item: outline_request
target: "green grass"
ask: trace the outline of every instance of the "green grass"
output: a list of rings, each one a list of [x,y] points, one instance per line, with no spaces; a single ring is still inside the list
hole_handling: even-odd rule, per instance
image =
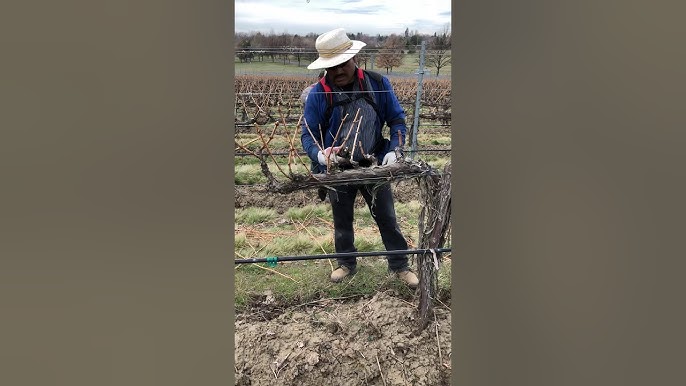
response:
[[[268,182],[262,171],[259,163],[243,163],[245,164],[235,165],[234,182],[237,185],[241,185],[262,184]],[[286,180],[286,178],[272,161],[268,161],[268,167],[277,180]],[[307,174],[307,170],[306,167],[298,164],[291,165],[291,169],[294,174]],[[290,173],[287,164],[278,163],[282,171],[287,174]]]
[[[398,75],[402,74],[407,75],[409,74],[414,75],[419,68],[419,53],[414,54],[406,54],[400,67],[393,67],[393,72],[389,73],[392,75],[394,74]],[[429,71],[429,74],[424,75],[425,79],[435,78],[436,74],[436,69],[425,64],[425,69]],[[439,76],[451,76],[451,64],[441,68]],[[386,74],[386,69],[375,66],[374,70],[383,74]],[[371,69],[369,63],[366,69]]]
[[[363,252],[384,251],[384,246],[380,236],[376,235],[368,236],[370,235],[357,235],[356,237],[355,244],[358,251]]]
[[[432,162],[428,162],[430,166],[436,169],[441,170],[444,168],[447,163],[451,161],[450,158],[438,158]]]
[[[260,160],[253,156],[249,155],[247,156],[238,156],[234,158],[235,163],[235,167],[237,167],[245,165],[259,165]]]
[[[270,241],[264,250],[264,254],[268,256],[301,255],[316,253],[321,253],[316,243],[314,243],[309,235],[300,234],[295,237],[291,235],[283,237],[276,237]]]
[[[322,204],[318,205],[308,205],[304,207],[300,208],[291,208],[287,210],[284,217],[292,221],[306,221],[313,218],[331,218],[331,209],[330,205],[326,204]]]
[[[328,253],[334,252],[332,231],[328,222],[330,217],[330,209],[323,205],[313,205],[302,208],[293,208],[285,215],[277,215],[271,212],[263,213],[256,213],[249,208],[237,212],[236,219],[236,241],[234,250],[238,258],[262,258],[266,256],[278,256]],[[264,222],[265,218],[268,222]]]
[[[234,70],[236,75],[245,74],[279,74],[288,75],[299,74],[312,77],[315,81],[320,70],[309,70],[305,67],[311,62],[306,60],[301,60],[301,65],[297,66],[297,60],[292,58],[289,65],[288,61],[284,66],[283,60],[276,59],[273,63],[270,58],[265,58],[263,62],[255,61],[248,63],[242,63],[236,58],[234,64]],[[419,68],[419,53],[413,54],[405,54],[402,64],[398,67],[394,67],[392,72],[387,75],[414,75]],[[386,70],[370,63],[367,63],[366,69],[375,71],[380,73],[386,75]],[[440,69],[440,76],[451,76],[451,64]],[[431,78],[436,76],[436,68],[426,66],[426,69],[431,72],[424,78]]]
[[[237,250],[245,248],[247,244],[247,235],[244,233],[236,233],[234,237],[234,250]]]
[[[297,65],[297,61],[293,61],[289,64],[284,65],[283,60],[272,63],[270,59],[265,58],[264,62],[256,61],[248,63],[240,63],[237,59],[234,63],[234,68],[235,74],[248,74],[257,73],[280,74],[289,75],[296,74],[311,75],[315,80],[320,70],[309,70],[305,67],[310,63],[302,60],[300,68]]]
[[[266,178],[262,173],[259,165],[251,164],[245,165],[238,165],[235,167],[234,182],[237,185],[243,185],[260,184],[266,182]]]
[[[396,217],[399,219],[403,218],[409,220],[411,225],[417,226],[418,222],[418,214],[420,213],[422,205],[418,200],[414,200],[406,203],[395,203]]]
[[[364,206],[359,206],[354,208],[354,215],[355,223],[359,226],[375,226],[376,224],[366,203]]]
[[[239,142],[243,145],[252,150],[255,150],[263,146],[263,143],[260,138],[258,134],[248,133],[241,133],[240,136]],[[278,136],[274,136],[270,142],[268,138],[269,132],[265,136],[265,140],[269,142],[269,147],[272,149],[288,149],[290,146],[289,141],[282,135]],[[296,146],[300,144],[299,136],[295,142]]]
[[[237,266],[235,274],[235,304],[239,312],[262,300],[266,291],[270,291],[281,306],[300,304],[323,298],[337,298],[361,295],[372,295],[376,292],[390,290],[396,295],[410,300],[415,293],[388,273],[386,260],[382,257],[363,257],[358,259],[359,272],[351,279],[347,279],[342,283],[335,284],[328,281],[332,266],[336,266],[335,260],[320,260],[289,262],[282,262],[272,269],[283,275],[267,270],[266,264],[246,264]],[[236,211],[236,219],[239,229],[235,237],[235,250],[239,258],[262,258],[268,256],[308,255],[334,252],[333,233],[330,227],[330,207],[327,203],[289,209],[284,215],[277,216],[273,209],[247,208]],[[377,228],[365,204],[364,205],[355,209],[355,245],[360,252],[385,250]],[[402,230],[410,240],[416,238],[417,227],[417,221],[421,205],[417,200],[405,203],[396,203],[396,213]],[[449,259],[439,272],[439,295],[444,299],[449,296],[451,282]],[[262,237],[251,236],[250,232],[258,232]],[[303,225],[307,227],[308,232],[302,230]]]
[[[449,136],[434,136],[426,142],[423,143],[427,143],[431,145],[441,145],[450,146],[451,144],[451,137]]]
[[[257,224],[262,223],[273,220],[277,217],[278,213],[273,209],[269,208],[253,207],[249,207],[251,208],[237,209],[235,215],[235,222],[243,224]]]
[[[279,263],[276,268],[271,268],[287,277],[280,275],[251,264],[237,266],[235,280],[236,293],[235,306],[240,311],[258,300],[268,291],[272,293],[280,304],[289,305],[300,304],[323,298],[339,298],[351,296],[372,295],[377,292],[389,290],[404,298],[413,298],[415,291],[407,287],[388,272],[387,263],[384,258],[367,257],[358,259],[358,272],[351,278],[339,283],[331,283],[329,277],[331,270],[331,265],[324,260],[318,260],[307,262],[289,262]],[[448,261],[439,271],[439,294],[449,294],[450,288],[450,265]],[[336,263],[332,261],[334,268]]]
[[[282,237],[276,237],[269,240],[269,242],[248,244],[247,242],[236,248],[237,255],[246,258],[263,258],[269,256],[294,256],[309,255],[327,253],[332,253],[335,251],[331,234],[328,233],[324,236],[318,236],[312,237],[307,234],[299,235],[290,235]]]
[[[442,169],[447,163],[451,161],[451,159],[449,155],[438,154],[434,153],[427,152],[425,153],[418,153],[417,159],[423,161],[427,163],[432,167],[436,169]]]

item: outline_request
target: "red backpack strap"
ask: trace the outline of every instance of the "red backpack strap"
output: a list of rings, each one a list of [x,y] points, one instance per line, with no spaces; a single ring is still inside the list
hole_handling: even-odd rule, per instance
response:
[[[319,81],[323,88],[325,93],[326,98],[327,97],[329,105],[333,103],[332,101],[332,97],[331,92],[332,90],[330,86],[326,84],[326,76],[323,76]]]
[[[358,67],[357,72],[357,76],[359,84],[360,90],[364,90],[364,85],[363,87],[364,81],[364,73],[362,69]]]

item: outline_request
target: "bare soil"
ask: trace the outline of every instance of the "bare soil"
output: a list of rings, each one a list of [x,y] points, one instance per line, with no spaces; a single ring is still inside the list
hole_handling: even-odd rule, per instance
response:
[[[440,296],[448,305],[434,304],[435,320],[424,330],[416,335],[418,299],[402,299],[387,292],[380,292],[375,295],[349,300],[323,299],[307,305],[294,305],[278,304],[270,293],[253,303],[252,308],[235,315],[235,377],[237,386],[280,385],[320,385],[355,386],[370,385],[391,386],[396,385],[441,386],[450,384],[451,328],[449,298]],[[235,207],[267,207],[284,214],[289,208],[322,203],[314,189],[282,194],[268,192],[265,187],[247,186],[236,186]],[[403,180],[392,183],[395,203],[403,203],[419,199],[418,183],[413,180]],[[365,205],[360,194],[356,205]]]
[[[237,315],[235,323],[235,366],[236,386],[279,385],[335,385],[346,386],[379,385],[419,385],[433,386],[450,385],[451,329],[450,311],[445,307],[434,307],[435,321],[417,335],[416,305],[381,291],[371,298],[365,297],[349,302],[325,299],[307,306],[294,306],[279,313],[245,313]],[[274,298],[266,295],[262,309],[268,309]]]
[[[323,203],[319,198],[315,189],[306,190],[293,192],[288,194],[283,194],[268,192],[265,187],[261,188],[248,185],[244,186],[237,185],[235,188],[235,208],[258,207],[271,208],[275,210],[279,213],[285,213],[289,208],[320,204]],[[419,199],[418,185],[416,181],[408,180],[397,181],[391,184],[395,203],[405,203],[410,201]],[[365,205],[363,199],[358,195],[359,202],[357,204]]]

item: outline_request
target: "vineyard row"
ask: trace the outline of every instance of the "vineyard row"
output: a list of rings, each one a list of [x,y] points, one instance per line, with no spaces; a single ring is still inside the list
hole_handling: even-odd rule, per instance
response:
[[[263,76],[248,75],[235,77],[235,102],[236,124],[240,126],[248,126],[256,123],[261,125],[277,121],[293,123],[297,122],[302,113],[302,104],[300,97],[303,90],[317,80],[304,77],[290,76]],[[441,122],[444,126],[451,122],[451,84],[449,79],[431,79],[423,82],[419,119]],[[417,81],[413,79],[401,78],[393,78],[392,84],[399,101],[407,113],[407,121],[412,123],[417,91]]]

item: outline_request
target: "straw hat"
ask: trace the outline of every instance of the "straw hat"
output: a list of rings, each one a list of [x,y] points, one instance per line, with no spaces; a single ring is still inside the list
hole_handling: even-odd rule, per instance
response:
[[[320,69],[332,67],[345,62],[357,54],[362,47],[366,46],[365,42],[349,39],[343,28],[339,28],[325,33],[321,35],[316,39],[315,46],[319,54],[319,58],[306,67],[309,69]]]

